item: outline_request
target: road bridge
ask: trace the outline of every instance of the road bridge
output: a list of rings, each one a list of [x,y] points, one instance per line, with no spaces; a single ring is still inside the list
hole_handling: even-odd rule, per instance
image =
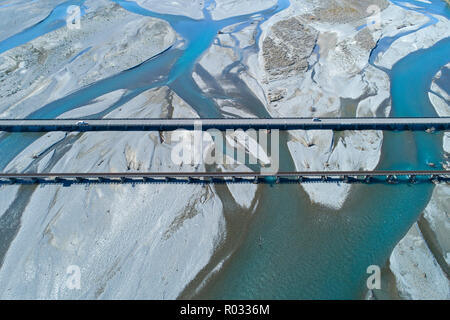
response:
[[[307,130],[333,130],[337,131],[350,130],[379,130],[400,131],[404,130],[419,131],[443,131],[450,129],[450,117],[443,117],[439,118],[314,118],[294,118],[246,119],[242,118],[234,119],[56,119],[46,120],[0,119],[0,131],[13,132],[49,132],[53,131],[76,132],[103,131],[171,131],[179,129],[193,130],[197,129],[202,130],[215,129],[223,131],[230,129],[234,130],[241,129],[245,130],[250,129]]]
[[[111,183],[127,184],[146,183],[176,183],[209,184],[232,183],[264,183],[268,184],[281,183],[361,183],[369,184],[375,183],[388,183],[392,184],[403,183],[413,184],[418,183],[450,183],[450,171],[443,171],[431,170],[429,171],[332,171],[310,172],[279,172],[274,174],[253,172],[157,172],[153,173],[133,172],[111,173],[0,173],[0,185],[12,185],[19,184],[26,185],[49,184],[61,184],[67,186],[74,184],[88,184]]]

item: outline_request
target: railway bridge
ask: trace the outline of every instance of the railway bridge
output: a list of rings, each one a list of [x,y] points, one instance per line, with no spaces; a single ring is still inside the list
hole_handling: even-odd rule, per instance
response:
[[[294,130],[386,130],[395,131],[412,130],[425,130],[430,132],[450,129],[450,116],[440,118],[280,118],[262,119],[258,118],[246,119],[241,118],[237,119],[51,119],[47,120],[19,119],[0,119],[0,131],[11,132],[40,132],[61,131],[72,132],[119,131],[171,131],[179,129],[192,130],[203,130],[214,129],[223,131],[231,129],[252,129],[259,130],[263,129]],[[450,183],[450,171],[424,171],[333,171],[311,172],[285,172],[269,173],[247,172],[156,172],[150,173],[134,172],[112,173],[0,173],[0,185],[23,184],[60,184],[67,186],[74,184],[125,183],[198,183],[202,184],[213,183],[364,183],[387,183],[391,184],[404,183]]]
[[[274,173],[242,172],[155,172],[151,173],[135,172],[109,173],[0,173],[0,185],[12,185],[16,184],[23,185],[56,184],[67,186],[74,184],[103,184],[112,183],[127,184],[150,183],[185,183],[194,184],[249,183],[279,184],[314,183],[345,183],[349,184],[358,183],[370,184],[383,183],[393,184],[404,183],[412,184],[419,183],[450,183],[450,171],[443,171],[431,170],[429,171],[333,171],[311,172],[282,172]]]

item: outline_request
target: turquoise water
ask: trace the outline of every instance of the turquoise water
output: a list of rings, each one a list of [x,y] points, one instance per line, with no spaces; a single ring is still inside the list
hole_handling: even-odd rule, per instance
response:
[[[249,233],[244,243],[224,268],[221,274],[200,293],[200,298],[237,299],[356,299],[364,297],[367,267],[374,264],[384,266],[393,248],[416,220],[429,201],[433,188],[432,184],[416,185],[380,185],[358,186],[354,188],[349,199],[342,210],[336,211],[313,205],[299,187],[281,186],[265,187],[260,199],[259,209],[249,229]],[[378,169],[425,169],[427,160],[442,160],[442,140],[440,135],[431,135],[424,133],[386,133],[383,149],[383,156]],[[427,50],[421,51],[407,57],[393,68],[392,77],[395,116],[420,116],[425,110],[429,115],[431,109],[422,110],[425,100],[417,100],[412,104],[406,102],[405,92],[426,91],[430,84],[423,86],[423,81],[404,81],[402,71],[406,65],[410,73],[428,66],[432,70],[437,70],[449,61],[448,56],[438,54],[450,50],[448,39]],[[259,236],[263,237],[263,247],[259,246]]]
[[[198,298],[231,299],[356,299],[364,297],[367,266],[374,264],[383,266],[388,258],[391,251],[415,220],[429,199],[432,187],[424,185],[411,187],[406,185],[375,187],[366,186],[356,188],[342,210],[336,212],[317,206],[313,206],[299,188],[285,185],[265,188],[261,196],[260,208],[251,224],[245,241],[216,278],[199,294]],[[259,246],[259,236],[262,236],[262,247]]]
[[[76,5],[81,7],[81,15],[83,15],[85,11],[84,4],[85,0],[70,0],[72,1],[67,1],[55,7],[49,15],[49,16],[37,24],[31,27],[24,30],[23,31],[0,42],[0,54],[11,49],[26,43],[40,36],[60,28],[66,24],[67,8],[72,5]]]
[[[49,119],[57,117],[65,112],[78,108],[103,95],[119,89],[126,89],[128,94],[106,111],[109,112],[146,90],[157,87],[167,85],[189,104],[193,106],[202,118],[223,117],[218,107],[210,96],[204,94],[197,86],[192,78],[192,71],[196,62],[211,44],[219,30],[227,26],[239,23],[249,23],[257,15],[267,18],[289,6],[289,0],[280,0],[276,6],[259,12],[220,20],[212,20],[208,10],[204,10],[205,19],[196,20],[182,16],[156,13],[145,9],[130,1],[114,0],[125,9],[137,14],[159,18],[166,20],[183,39],[185,43],[181,48],[173,47],[145,62],[140,65],[108,78],[94,83],[42,107],[27,117],[34,119]],[[0,136],[0,150],[7,150],[0,159],[0,170],[5,168],[7,164],[27,146],[41,136],[34,134],[10,134]],[[42,29],[41,25],[48,25],[58,21],[58,27],[62,26],[60,16],[62,9],[58,8],[54,10],[59,13],[56,17],[52,14],[44,21],[28,29],[22,33],[0,42],[0,48],[9,49],[30,40],[38,35],[50,32],[47,28]],[[65,8],[75,1],[69,1],[60,7]],[[208,0],[205,7],[214,1]],[[100,115],[90,115],[89,119],[93,118]]]
[[[259,204],[243,244],[199,296],[206,298],[351,298],[361,298],[364,293],[367,266],[374,264],[384,265],[392,249],[407,231],[426,205],[434,188],[430,185],[389,185],[355,186],[343,209],[338,212],[311,204],[301,187],[292,185],[263,186]],[[118,89],[127,89],[127,94],[107,111],[111,111],[147,89],[167,85],[197,110],[202,117],[218,117],[223,116],[210,95],[202,92],[192,79],[192,72],[196,62],[211,44],[218,31],[226,26],[238,23],[249,23],[256,13],[217,21],[212,20],[207,10],[203,11],[206,19],[196,20],[180,16],[155,13],[144,9],[129,1],[115,1],[129,11],[166,20],[183,38],[182,46],[176,46],[136,67],[81,89],[34,112],[28,118],[52,118],[79,107],[100,96]],[[390,73],[392,84],[393,116],[413,116],[432,115],[433,110],[425,94],[435,73],[449,61],[450,44],[447,38],[429,49],[413,53],[395,65]],[[426,168],[428,162],[439,163],[442,158],[442,136],[422,133],[386,133],[379,169],[399,169]],[[37,138],[40,134],[11,134],[0,137],[0,150],[5,151],[0,158],[0,169],[4,168],[11,159]],[[29,29],[28,34],[0,42],[0,48],[11,48],[51,30],[37,25]],[[431,5],[420,2],[420,10],[427,14],[432,13],[450,16],[441,1],[432,1]],[[265,19],[289,6],[289,0],[280,0],[277,6],[257,13]],[[281,145],[282,169],[292,169],[293,164],[285,145]],[[379,41],[379,48],[389,46],[393,39]],[[259,247],[259,237],[263,237],[263,246]],[[436,20],[430,20],[430,25]]]
[[[392,80],[391,85],[391,92],[393,103],[392,116],[397,117],[432,116],[437,116],[437,115],[428,97],[428,92],[433,78],[440,69],[450,61],[450,38],[446,38],[438,43],[430,49],[417,51],[409,55],[394,66],[391,75]],[[404,133],[400,134],[386,133],[385,145],[389,148],[390,152],[384,161],[384,165],[394,169],[401,167],[404,169],[427,169],[429,163],[439,164],[443,160],[442,141],[442,133],[431,134],[421,133]],[[403,158],[408,160],[408,164],[398,160]],[[410,141],[414,137],[415,145],[411,142],[406,144],[405,141]]]
[[[359,299],[364,298],[367,266],[374,265],[385,266],[393,248],[414,223],[429,201],[433,189],[433,185],[372,185],[355,187],[343,208],[337,212],[312,204],[300,187],[282,186],[264,187],[259,206],[243,244],[224,266],[220,273],[214,277],[199,294],[199,298],[254,299]],[[445,39],[429,49],[416,52],[399,61],[389,73],[391,78],[393,106],[392,116],[436,116],[427,96],[432,78],[439,69],[450,61],[450,39]],[[378,169],[426,169],[429,162],[439,163],[442,159],[442,135],[421,133],[385,133],[382,156]],[[447,7],[445,11],[436,9],[440,14],[450,17]],[[443,2],[433,1],[441,9]],[[260,246],[260,236],[264,245]]]

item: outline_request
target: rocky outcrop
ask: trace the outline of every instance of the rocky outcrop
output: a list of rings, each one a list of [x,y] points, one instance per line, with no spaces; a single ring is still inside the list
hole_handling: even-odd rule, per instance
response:
[[[282,75],[285,76],[294,73],[302,73],[308,69],[308,60],[316,44],[318,33],[316,30],[303,24],[296,18],[280,21],[273,25],[269,33],[263,41],[262,52],[265,64],[265,70],[272,76]]]
[[[314,10],[314,20],[332,23],[346,23],[359,20],[367,17],[374,13],[370,11],[368,10],[369,6],[375,6],[381,10],[384,10],[390,3],[386,0],[362,0],[358,1],[350,0],[331,0],[326,2],[326,6],[321,6]]]

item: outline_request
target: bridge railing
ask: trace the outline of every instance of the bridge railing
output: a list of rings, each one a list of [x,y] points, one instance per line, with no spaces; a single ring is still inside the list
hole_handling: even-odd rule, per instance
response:
[[[0,119],[0,131],[13,132],[24,132],[77,131],[81,132],[94,131],[171,131],[179,129],[192,130],[204,130],[215,129],[223,131],[229,129],[254,129],[258,130],[265,129],[288,130],[333,130],[337,131],[350,130],[378,130],[401,131],[406,130],[435,131],[450,130],[450,116],[440,118],[315,118],[273,118],[263,119],[259,118],[215,119],[56,119],[48,120],[42,119],[38,120],[30,119]]]
[[[250,172],[169,172],[147,173],[132,172],[116,173],[42,173],[36,174],[4,173],[0,174],[0,185],[23,184],[60,184],[64,185],[81,184],[95,184],[116,183],[125,184],[148,183],[181,183],[200,184],[241,183],[289,184],[300,183],[345,183],[349,184],[358,183],[370,184],[385,183],[391,184],[406,183],[410,184],[423,183],[450,183],[450,171],[440,171],[434,170],[432,171],[336,171],[312,172],[281,172],[273,174]]]

